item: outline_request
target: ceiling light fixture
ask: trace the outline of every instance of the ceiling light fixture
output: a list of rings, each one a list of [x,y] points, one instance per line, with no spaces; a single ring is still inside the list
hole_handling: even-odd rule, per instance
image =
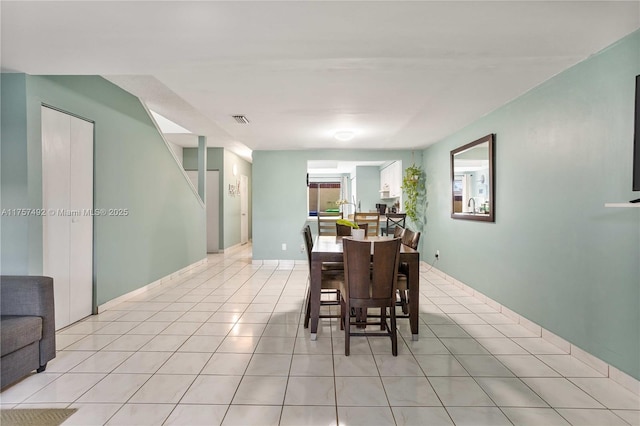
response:
[[[349,131],[345,130],[346,131],[339,131],[335,133],[334,134],[334,138],[340,141],[345,142],[351,140],[355,135],[353,131]]]

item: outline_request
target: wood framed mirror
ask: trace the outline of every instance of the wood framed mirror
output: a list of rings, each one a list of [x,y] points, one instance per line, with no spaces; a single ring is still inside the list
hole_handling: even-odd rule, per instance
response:
[[[495,222],[495,151],[494,147],[495,139],[494,134],[490,134],[451,151],[451,175],[452,209],[451,218],[456,219]]]

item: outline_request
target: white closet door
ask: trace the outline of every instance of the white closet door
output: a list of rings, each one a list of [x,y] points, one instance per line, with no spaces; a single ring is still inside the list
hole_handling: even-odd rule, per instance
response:
[[[42,138],[43,208],[48,213],[43,218],[43,274],[54,278],[54,293],[56,329],[62,328],[91,314],[93,304],[92,265],[93,251],[93,217],[84,213],[93,209],[93,124],[49,108],[42,107]]]
[[[42,107],[42,111],[43,185],[43,207],[48,214],[43,219],[43,275],[53,277],[54,282],[55,319],[56,330],[70,324],[70,272],[69,268],[70,258],[70,222],[68,217],[61,213],[69,209],[70,189],[69,173],[70,165],[69,137],[70,131],[70,121],[62,114],[54,110]]]
[[[71,159],[70,178],[70,209],[75,212],[81,211],[80,215],[70,217],[70,282],[71,286],[70,301],[70,321],[74,322],[92,314],[93,295],[92,279],[93,271],[93,216],[84,214],[83,210],[93,209],[93,124],[70,116],[71,121],[70,144]]]

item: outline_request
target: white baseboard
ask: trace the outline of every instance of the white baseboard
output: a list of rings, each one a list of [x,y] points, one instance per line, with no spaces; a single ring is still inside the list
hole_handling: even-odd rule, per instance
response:
[[[293,267],[297,265],[308,265],[308,260],[302,260],[280,259],[273,259],[271,260],[252,260],[252,265],[268,265],[280,267],[287,268]]]
[[[203,264],[207,263],[207,257],[183,268],[144,286],[102,304],[97,307],[97,313],[100,313],[112,308],[116,305],[144,293],[149,291],[174,279]]]
[[[425,262],[421,262],[434,273],[455,285],[464,291],[512,319],[516,322],[565,352],[593,368],[600,373],[638,395],[640,395],[640,381],[631,376],[608,364],[604,361],[578,347],[570,342],[541,327],[541,326],[511,310],[474,289]]]
[[[252,244],[252,240],[250,240],[246,243],[239,243],[229,247],[222,249],[219,250],[218,253],[227,253],[227,254],[232,251],[237,249],[242,248],[248,245]]]

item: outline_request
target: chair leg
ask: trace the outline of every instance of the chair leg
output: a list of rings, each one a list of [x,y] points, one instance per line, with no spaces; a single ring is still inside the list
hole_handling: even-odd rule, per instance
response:
[[[384,307],[380,309],[380,324],[381,328],[379,328],[383,331],[387,328],[386,315],[386,307],[385,309]]]
[[[306,301],[307,301],[306,306],[305,318],[304,323],[304,327],[305,329],[309,327],[310,315],[310,286],[307,290],[307,294]]]
[[[402,310],[404,314],[408,314],[409,310],[408,308],[408,304],[407,291],[405,290],[399,290],[399,293],[401,302]]]
[[[344,324],[345,338],[345,356],[349,356],[350,354],[350,317],[349,313],[350,311],[350,307],[348,303],[346,303],[346,307],[344,311],[345,312],[344,316],[345,316]]]
[[[392,351],[393,356],[397,356],[398,352],[397,337],[397,328],[396,321],[395,306],[391,306],[390,309],[391,325],[391,329]]]

